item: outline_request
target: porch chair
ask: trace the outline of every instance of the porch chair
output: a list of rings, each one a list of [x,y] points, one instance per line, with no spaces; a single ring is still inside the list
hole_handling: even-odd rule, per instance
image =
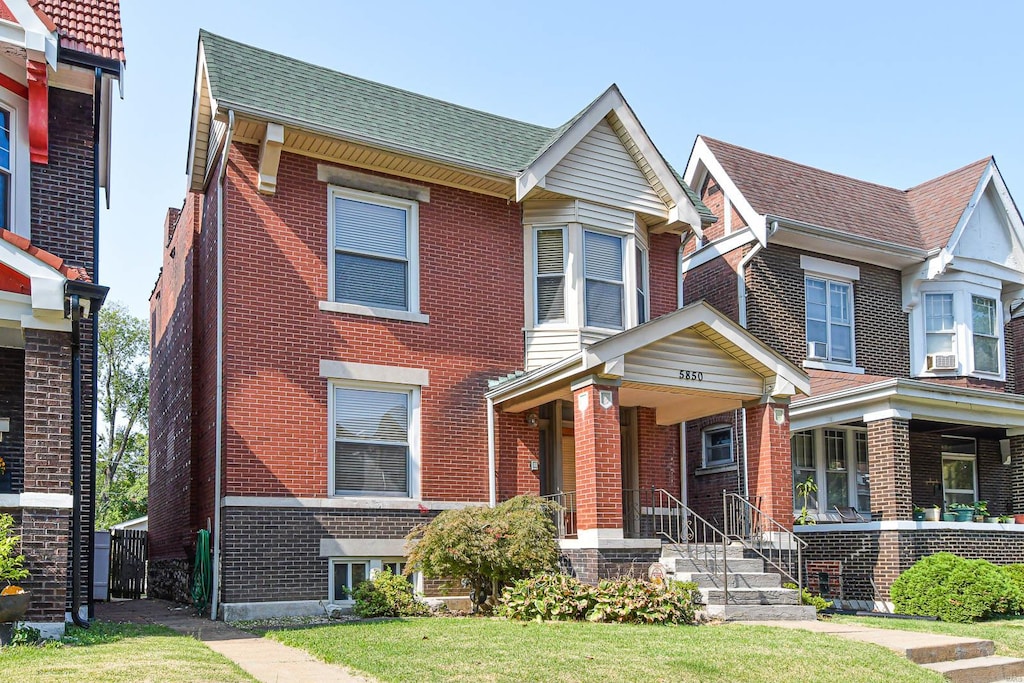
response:
[[[850,506],[843,506],[835,505],[834,508],[840,519],[840,523],[848,523],[865,522],[869,521],[854,507]]]

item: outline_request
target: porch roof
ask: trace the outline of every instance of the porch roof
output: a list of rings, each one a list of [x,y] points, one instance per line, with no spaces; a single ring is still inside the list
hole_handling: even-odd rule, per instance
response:
[[[619,401],[621,406],[642,406],[656,408],[658,424],[672,424],[741,407],[744,403],[768,397],[785,398],[798,394],[810,394],[810,380],[805,373],[705,301],[700,301],[598,342],[564,359],[522,375],[512,375],[496,385],[485,395],[506,412],[521,412],[556,399],[571,400],[573,382],[591,374],[620,384]]]
[[[791,430],[796,431],[834,424],[871,421],[885,418],[920,419],[1002,429],[1024,434],[1024,396],[989,390],[950,385],[915,379],[888,378],[883,380],[865,384],[853,384],[838,390],[803,399],[791,406],[790,412]]]

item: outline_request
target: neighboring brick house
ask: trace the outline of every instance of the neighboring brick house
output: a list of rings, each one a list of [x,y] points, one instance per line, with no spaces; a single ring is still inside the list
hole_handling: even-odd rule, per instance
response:
[[[318,612],[377,567],[402,565],[409,529],[448,508],[492,504],[520,493],[555,495],[569,508],[561,542],[565,559],[586,580],[630,570],[635,560],[657,559],[662,544],[637,518],[654,507],[648,492],[682,497],[680,423],[746,405],[748,440],[763,457],[753,489],[773,512],[791,513],[787,398],[810,390],[806,374],[707,304],[678,308],[678,258],[683,236],[702,233],[714,218],[668,165],[614,85],[561,127],[550,128],[519,122],[362,80],[202,32],[199,41],[188,165],[190,194],[164,225],[164,265],[151,296],[152,338],[150,481],[150,594],[185,599],[197,530],[214,531],[214,615],[229,617]]]
[[[95,459],[95,315],[107,292],[97,284],[97,238],[100,191],[108,189],[111,100],[125,63],[117,1],[1,0],[2,56],[0,60],[0,367],[0,454],[6,465],[0,480],[0,511],[13,515],[31,576],[21,584],[33,593],[27,621],[51,636],[63,633],[66,617],[82,618],[92,592],[92,542]]]
[[[820,523],[796,528],[810,545],[807,569],[815,587],[820,572],[829,573],[829,592],[854,604],[869,605],[886,600],[892,579],[923,555],[944,550],[1000,562],[1024,562],[1024,526],[914,523],[911,509],[987,500],[991,516],[1024,512],[1024,377],[1018,369],[1024,367],[1024,223],[991,156],[908,190],[898,190],[823,171],[705,137],[698,137],[684,178],[720,220],[686,245],[681,260],[683,301],[708,300],[810,374],[812,393],[791,401],[792,484],[814,478],[819,490],[809,501],[810,514]],[[746,473],[741,435],[731,429],[732,413],[690,424],[688,474],[691,487],[744,488]],[[734,444],[733,452],[709,462],[708,438]]]

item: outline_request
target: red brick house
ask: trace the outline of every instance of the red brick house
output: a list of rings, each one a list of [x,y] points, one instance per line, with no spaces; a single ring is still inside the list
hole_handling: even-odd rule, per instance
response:
[[[809,514],[818,524],[797,527],[799,536],[809,543],[806,570],[811,582],[853,606],[872,607],[886,601],[892,579],[922,556],[943,550],[1002,563],[1024,561],[1024,525],[912,522],[912,509],[987,501],[990,516],[1024,513],[1024,380],[1020,368],[1024,337],[1024,226],[993,158],[986,158],[904,191],[846,177],[699,136],[686,170],[685,180],[720,220],[686,243],[681,260],[683,304],[701,299],[713,304],[811,375],[811,395],[794,397],[790,409],[792,485],[812,477],[819,491],[808,500]],[[711,468],[700,448],[701,435],[734,419],[728,414],[689,423],[689,482],[713,479],[717,490],[746,488],[743,449]],[[698,511],[717,503],[689,500]]]
[[[717,220],[664,159],[615,85],[562,125],[552,128],[515,121],[345,75],[203,32],[199,39],[188,165],[190,193],[164,224],[164,265],[151,297],[153,333],[150,474],[150,594],[185,599],[197,529],[213,531],[214,614],[227,618],[318,612],[375,569],[404,563],[404,537],[413,526],[453,506],[488,505],[524,492],[554,496],[567,508],[559,523],[564,562],[586,580],[645,568],[661,555],[665,531],[653,525],[679,517],[688,491],[680,424],[740,408],[749,447],[749,489],[769,516],[791,521],[788,398],[810,392],[806,373],[717,309],[700,301],[680,309],[679,250]],[[714,453],[729,444],[714,438]]]
[[[105,297],[107,288],[97,285],[97,242],[100,193],[109,189],[110,104],[125,64],[117,2],[91,1],[3,0],[0,4],[0,190],[0,414],[0,454],[6,466],[0,480],[0,511],[14,515],[31,576],[22,583],[34,595],[26,621],[51,636],[63,633],[65,619],[83,619],[91,597],[91,559],[95,454],[95,315]]]

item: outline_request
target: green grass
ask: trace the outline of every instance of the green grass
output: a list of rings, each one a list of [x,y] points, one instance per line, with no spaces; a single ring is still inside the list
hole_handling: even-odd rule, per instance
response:
[[[858,624],[878,628],[929,632],[954,636],[993,640],[996,644],[996,653],[1000,655],[1024,657],[1024,617],[1014,617],[964,624],[906,619],[896,619],[844,616],[837,615],[831,618],[839,623]]]
[[[266,636],[305,650],[328,663],[344,664],[385,681],[663,681],[704,683],[742,681],[756,682],[799,681],[803,682],[936,681],[944,680],[883,648],[803,631],[734,625],[689,627],[638,626],[609,624],[512,622],[494,619],[435,619],[360,622],[268,632]]]
[[[36,646],[5,647],[0,650],[0,680],[22,683],[52,683],[56,682],[115,683],[189,683],[197,681],[213,681],[225,683],[250,682],[254,680],[230,661],[215,653],[193,638],[181,635],[163,627],[96,622],[87,630],[70,627],[64,643],[51,642]]]

